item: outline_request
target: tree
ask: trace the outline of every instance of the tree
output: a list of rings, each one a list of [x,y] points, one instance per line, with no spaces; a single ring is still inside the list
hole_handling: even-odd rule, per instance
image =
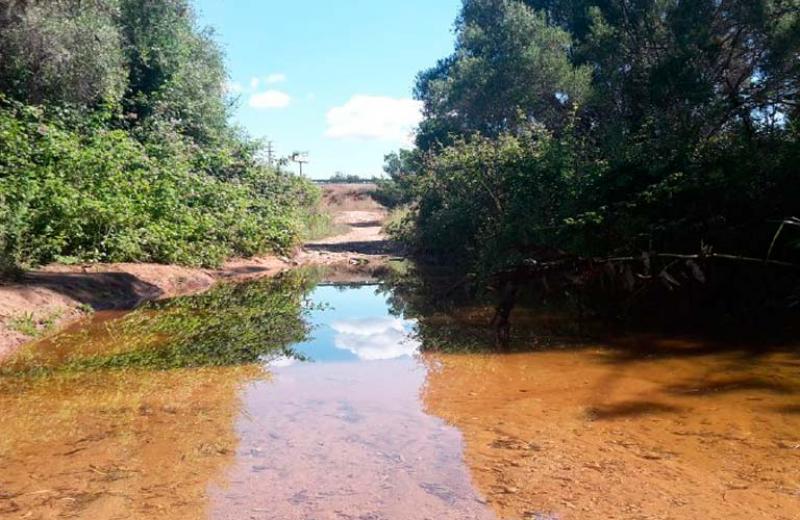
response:
[[[421,148],[428,149],[437,141],[447,142],[449,134],[467,134],[473,132],[491,136],[536,122],[554,129],[560,127],[573,107],[580,104],[589,93],[590,68],[572,65],[569,58],[572,46],[570,35],[562,29],[548,25],[545,16],[516,0],[467,0],[456,24],[457,36],[455,52],[438,63],[435,67],[419,74],[415,95],[424,102],[425,116],[418,139]]]
[[[464,250],[476,269],[494,269],[504,261],[488,262],[555,246],[572,255],[637,255],[643,250],[692,251],[704,244],[751,257],[765,254],[777,222],[798,212],[800,185],[795,166],[800,158],[800,60],[800,0],[698,0],[466,0],[456,24],[457,37],[454,52],[419,75],[416,94],[425,107],[412,166],[403,191],[415,200],[415,233],[403,232],[418,248],[439,247],[441,253]],[[398,157],[390,157],[387,165],[393,172],[404,170]]]
[[[19,100],[34,104],[49,103],[63,103],[81,106],[94,106],[104,102],[113,104],[119,101],[124,93],[126,74],[119,30],[115,23],[119,16],[117,2],[101,1],[79,2],[75,0],[26,1],[10,1],[0,7],[0,91]]]
[[[210,30],[198,30],[193,10],[188,0],[121,0],[120,30],[123,35],[128,72],[128,84],[123,105],[125,111],[136,125],[149,124],[165,124],[173,127],[182,134],[201,144],[210,144],[228,137],[228,107],[224,93],[226,74],[221,53]]]
[[[213,265],[232,255],[250,255],[271,250],[285,250],[299,239],[306,209],[314,205],[318,192],[309,184],[259,162],[259,144],[228,123],[229,102],[222,88],[226,76],[222,55],[212,33],[198,26],[189,0],[8,0],[0,5],[0,270],[53,261],[150,261]]]

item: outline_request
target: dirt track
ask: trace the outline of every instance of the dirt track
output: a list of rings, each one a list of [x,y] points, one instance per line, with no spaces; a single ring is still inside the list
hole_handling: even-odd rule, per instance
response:
[[[397,247],[382,233],[382,227],[387,215],[386,209],[371,198],[368,192],[375,187],[370,184],[340,184],[325,186],[325,195],[324,202],[333,216],[335,224],[346,227],[346,232],[320,240],[308,242],[299,256],[300,263],[309,263],[328,264],[342,262],[380,261],[385,257],[399,253]]]
[[[368,192],[375,186],[367,184],[334,184],[324,186],[324,204],[332,213],[336,223],[347,229],[344,233],[328,238],[311,242],[300,248],[292,258],[270,256],[255,258],[230,260],[220,269],[201,269],[180,266],[140,263],[97,264],[82,266],[69,266],[54,264],[26,273],[21,280],[0,285],[0,360],[32,337],[21,331],[20,321],[35,326],[41,335],[53,332],[82,317],[90,310],[130,309],[143,302],[205,291],[219,280],[236,280],[273,275],[297,265],[337,265],[343,270],[368,271],[396,252],[380,230],[387,211],[368,196]]]

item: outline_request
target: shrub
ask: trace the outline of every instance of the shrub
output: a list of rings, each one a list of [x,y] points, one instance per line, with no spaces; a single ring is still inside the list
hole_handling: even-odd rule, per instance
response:
[[[248,256],[271,250],[284,251],[298,240],[303,209],[313,201],[315,188],[305,181],[254,163],[233,179],[222,179],[199,170],[193,163],[192,146],[177,134],[163,134],[162,142],[141,143],[122,130],[112,130],[101,126],[79,129],[69,128],[60,118],[45,114],[43,109],[6,101],[0,110],[0,136],[5,144],[0,151],[0,211],[5,213],[1,236],[4,262],[31,265],[54,261],[137,261],[170,262],[204,266],[216,265],[230,255]]]

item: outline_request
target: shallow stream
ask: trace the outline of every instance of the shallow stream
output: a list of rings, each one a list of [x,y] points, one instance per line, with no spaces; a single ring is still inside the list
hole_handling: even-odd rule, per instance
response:
[[[0,518],[424,519],[755,518],[800,518],[800,355],[791,347],[761,350],[650,336],[630,336],[618,340],[550,342],[531,351],[508,354],[447,354],[426,352],[426,331],[392,288],[382,284],[328,285],[291,277],[271,282],[254,282],[143,309],[127,316],[103,315],[29,347],[0,374]]]

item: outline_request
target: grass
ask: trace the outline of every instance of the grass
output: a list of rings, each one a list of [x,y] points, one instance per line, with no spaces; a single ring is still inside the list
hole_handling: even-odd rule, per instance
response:
[[[348,229],[348,226],[341,224],[335,222],[333,216],[328,212],[322,209],[316,211],[311,213],[305,218],[303,235],[306,240],[317,240],[345,233]]]
[[[62,313],[59,309],[38,318],[33,312],[25,312],[15,316],[10,319],[8,325],[10,329],[30,337],[36,338],[48,334],[54,330],[57,320],[61,317]]]

